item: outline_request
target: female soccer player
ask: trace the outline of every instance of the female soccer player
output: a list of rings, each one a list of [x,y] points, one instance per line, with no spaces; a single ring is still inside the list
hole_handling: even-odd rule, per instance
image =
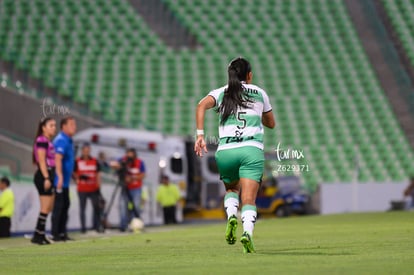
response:
[[[207,149],[204,137],[204,121],[205,111],[216,106],[220,118],[219,134],[219,145],[215,156],[221,178],[225,184],[226,194],[224,201],[224,206],[228,217],[225,238],[228,244],[236,243],[237,214],[239,203],[239,195],[241,190],[241,200],[242,204],[241,215],[243,226],[243,233],[241,237],[244,253],[250,253],[255,252],[252,236],[257,214],[255,202],[264,168],[263,135],[263,125],[271,128],[275,128],[275,122],[268,96],[264,90],[252,84],[252,77],[251,64],[245,59],[240,57],[233,60],[228,67],[228,84],[211,92],[198,103],[196,114],[197,138],[194,149],[197,155],[202,156]]]
[[[55,175],[55,153],[53,144],[51,140],[54,136],[56,132],[56,122],[53,118],[47,117],[40,120],[38,126],[33,151],[33,161],[37,166],[38,168],[34,176],[34,183],[39,193],[40,203],[40,211],[34,235],[31,242],[39,245],[50,244],[50,241],[45,236],[45,226],[48,214],[50,213],[53,207],[54,200],[53,183]]]

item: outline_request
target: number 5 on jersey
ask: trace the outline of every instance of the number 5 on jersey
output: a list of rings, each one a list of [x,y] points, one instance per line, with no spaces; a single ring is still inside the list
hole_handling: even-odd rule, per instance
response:
[[[246,114],[246,112],[238,112],[237,115],[237,120],[241,122],[242,122],[242,126],[237,125],[239,126],[236,127],[239,129],[244,129],[246,126],[247,122],[245,118],[241,118],[243,117],[241,116]]]

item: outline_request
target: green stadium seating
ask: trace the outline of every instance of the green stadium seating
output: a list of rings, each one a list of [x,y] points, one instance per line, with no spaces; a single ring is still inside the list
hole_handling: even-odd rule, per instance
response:
[[[181,23],[195,35],[201,46],[195,50],[172,50],[153,32],[126,0],[76,0],[70,1],[48,0],[2,0],[0,4],[0,57],[29,72],[32,77],[44,80],[47,85],[56,88],[61,95],[71,97],[76,102],[85,104],[94,112],[102,114],[102,118],[131,127],[147,126],[170,134],[191,135],[194,131],[194,113],[197,102],[209,91],[226,83],[226,66],[233,57],[242,55],[251,61],[254,72],[254,82],[268,91],[276,115],[277,129],[265,133],[265,146],[268,151],[274,150],[280,141],[281,146],[305,150],[305,159],[289,163],[309,164],[310,172],[302,172],[305,183],[312,189],[320,182],[353,181],[357,158],[359,166],[359,181],[403,180],[412,172],[413,154],[362,48],[343,2],[339,0],[289,1],[279,0],[261,1],[260,5],[253,1],[213,1],[163,0]],[[414,7],[414,2],[400,1],[384,1],[384,5],[392,12],[394,24],[408,45],[412,45],[412,12],[406,12],[403,7]],[[215,112],[208,112],[206,119],[206,131],[209,136],[217,136],[218,121]],[[408,46],[407,51],[414,56],[413,48]]]
[[[401,0],[389,1],[383,0],[382,3],[391,21],[391,23],[397,34],[402,43],[402,45],[407,54],[412,66],[414,66],[414,50],[413,46],[414,40],[414,1],[408,0]]]

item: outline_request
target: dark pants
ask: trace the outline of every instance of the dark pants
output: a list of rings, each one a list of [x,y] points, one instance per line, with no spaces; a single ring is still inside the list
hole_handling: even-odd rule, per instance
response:
[[[10,237],[11,219],[8,217],[0,217],[0,238],[3,238]]]
[[[176,206],[170,206],[168,207],[163,207],[164,221],[165,224],[173,224],[177,223],[175,214],[176,212]]]
[[[120,199],[119,203],[120,209],[120,214],[121,218],[120,229],[121,231],[125,231],[127,229],[129,222],[133,219],[131,218],[135,217],[139,218],[139,214],[141,201],[142,189],[140,188],[133,189],[129,190],[125,188],[125,189],[122,190]],[[133,213],[136,211],[129,209],[129,203],[132,202],[135,207],[135,210],[139,213]]]
[[[66,227],[68,219],[68,212],[70,205],[69,192],[69,188],[63,188],[61,193],[55,193],[55,199],[54,206],[52,214],[52,235],[55,237],[63,236],[67,234],[67,230]]]
[[[97,230],[97,232],[100,228],[100,215],[101,217],[100,208],[100,196],[99,191],[95,191],[97,192],[78,192],[80,207],[80,216],[81,228],[82,232],[86,232],[86,217],[85,213],[87,201],[88,197],[91,200],[93,209],[93,229]]]

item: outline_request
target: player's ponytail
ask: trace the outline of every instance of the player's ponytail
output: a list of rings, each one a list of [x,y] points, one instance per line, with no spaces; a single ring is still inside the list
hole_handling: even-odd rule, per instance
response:
[[[239,57],[231,62],[228,67],[228,85],[224,93],[224,96],[222,102],[219,107],[218,111],[221,115],[220,125],[223,125],[231,115],[235,115],[239,107],[247,108],[247,103],[251,102],[246,94],[243,93],[244,86],[241,81],[245,81],[249,72],[251,72],[251,67],[249,62],[243,58]]]

